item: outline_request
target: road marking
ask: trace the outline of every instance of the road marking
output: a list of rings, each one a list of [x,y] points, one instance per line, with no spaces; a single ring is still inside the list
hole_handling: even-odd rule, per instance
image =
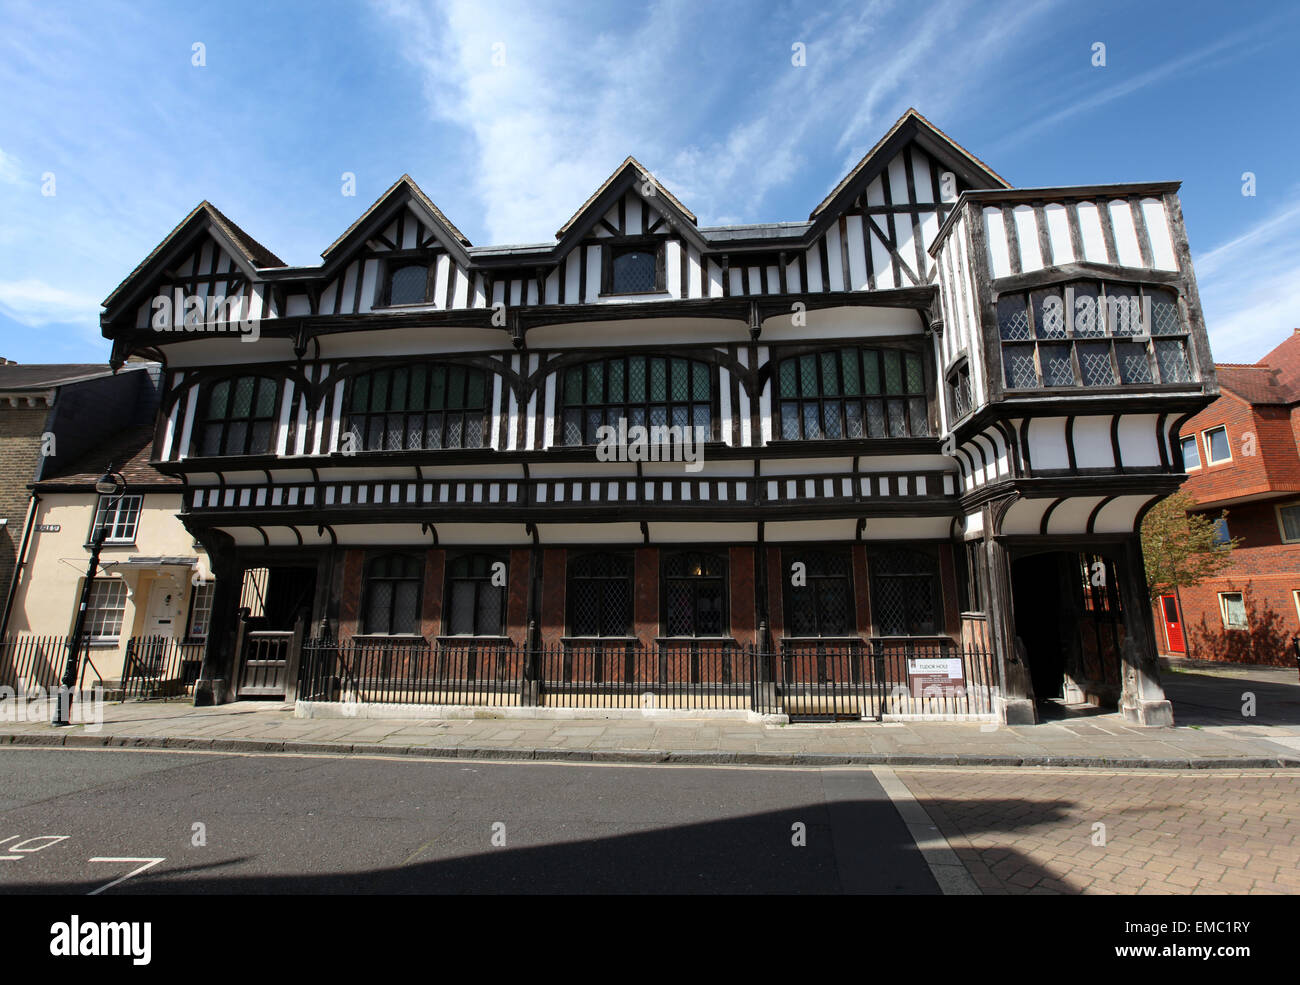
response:
[[[125,875],[89,893],[88,895],[97,895],[162,862],[165,858],[104,857],[103,857],[89,858],[88,862],[109,863],[126,863],[141,862],[146,863]]]
[[[894,805],[935,878],[944,895],[982,895],[982,892],[929,815],[890,767],[872,766],[871,771]]]

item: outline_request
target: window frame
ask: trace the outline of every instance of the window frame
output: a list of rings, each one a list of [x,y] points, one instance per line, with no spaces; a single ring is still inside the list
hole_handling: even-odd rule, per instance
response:
[[[1180,451],[1182,455],[1184,472],[1199,471],[1202,467],[1200,443],[1198,435],[1194,433],[1192,435],[1184,437],[1180,436]],[[1196,455],[1196,464],[1192,466],[1187,465],[1187,456],[1182,447],[1189,441],[1191,442]]]
[[[194,424],[191,433],[189,457],[202,458],[241,457],[277,454],[279,425],[284,397],[285,379],[254,372],[247,372],[211,379],[205,382],[200,387]],[[238,382],[249,377],[255,381],[249,417],[229,417],[234,401],[233,391]],[[267,418],[254,415],[260,383],[269,380],[273,389],[271,413]],[[210,418],[208,414],[213,390],[224,382],[228,386],[224,417]],[[246,428],[242,451],[226,451],[231,426],[241,422]],[[254,427],[258,423],[270,424],[266,450],[252,450]],[[203,449],[208,428],[220,424],[219,451],[208,455]],[[295,414],[289,414],[291,437]]]
[[[782,551],[783,611],[787,638],[803,639],[840,639],[857,637],[856,594],[852,552],[847,548],[811,546],[807,549],[787,548]],[[840,631],[826,632],[820,606],[821,598],[814,585],[814,580],[819,583],[843,582],[845,590],[845,624]],[[814,633],[795,632],[795,607],[800,603],[807,605],[812,614]],[[810,559],[825,560],[833,557],[843,562],[843,573],[813,572]],[[806,564],[807,584],[801,590],[789,583],[791,567],[796,561]],[[807,596],[800,598],[795,594],[800,591],[807,592]]]
[[[899,639],[931,638],[944,635],[946,620],[945,602],[942,590],[941,563],[937,552],[918,546],[901,544],[887,547],[873,547],[868,554],[868,575],[873,635],[880,638]],[[899,578],[911,580],[926,579],[930,582],[932,632],[909,633],[887,633],[881,619],[886,607],[880,601],[881,582],[890,578]],[[882,571],[881,559],[891,553],[909,554],[926,559],[932,569],[924,573]],[[911,593],[904,593],[905,605]]]
[[[94,577],[91,592],[87,599],[87,605],[83,633],[88,644],[92,646],[115,646],[119,644],[123,632],[126,628],[125,611],[129,593],[124,579],[119,578]],[[95,614],[101,611],[117,612],[119,620],[117,632],[111,636],[93,633],[91,628],[95,623]],[[101,587],[114,590],[120,597],[120,607],[115,606],[111,609],[105,609],[97,603],[96,593]]]
[[[730,615],[730,559],[727,550],[713,550],[706,548],[694,548],[663,552],[660,556],[660,629],[663,639],[678,640],[725,640],[731,638]],[[692,582],[696,585],[716,581],[721,585],[721,620],[720,631],[716,634],[703,634],[699,632],[699,598],[696,587],[692,587],[692,632],[688,634],[670,632],[669,595],[669,583],[676,581]],[[669,566],[672,561],[697,556],[721,563],[721,575],[673,575],[669,573]]]
[[[357,635],[367,637],[383,636],[388,637],[423,637],[420,631],[423,611],[423,589],[425,577],[425,559],[422,553],[406,551],[387,551],[372,556],[366,559],[363,573]],[[415,592],[413,626],[410,631],[394,630],[397,605],[397,583],[415,582]],[[379,629],[370,625],[372,592],[378,583],[392,583],[385,629]],[[410,562],[415,569],[415,574],[399,575],[387,574],[377,575],[374,570],[384,563],[394,560]]]
[[[667,294],[666,273],[666,240],[658,237],[640,237],[600,241],[601,253],[601,297],[635,297],[653,294]],[[648,291],[614,291],[614,264],[619,256],[630,252],[653,253],[655,264],[655,287]]]
[[[1233,462],[1233,457],[1231,443],[1227,434],[1226,424],[1221,424],[1202,430],[1201,434],[1206,454],[1204,464],[1208,466],[1224,465]],[[1213,433],[1222,430],[1228,453],[1227,458],[1216,459],[1212,458],[1213,446],[1209,436]]]
[[[1125,392],[1141,387],[1168,388],[1194,385],[1200,377],[1189,320],[1184,314],[1184,297],[1176,285],[1136,282],[1099,276],[1082,277],[1003,292],[994,299],[999,347],[1000,380],[1004,391],[1015,395],[1076,390]],[[1113,296],[1133,298],[1145,310],[1143,299],[1152,294],[1164,295],[1171,300],[1177,316],[1175,331],[1157,331],[1157,325],[1139,322],[1138,331],[1120,332],[1110,323],[1108,298]],[[1095,327],[1085,335],[1069,315],[1059,334],[1046,335],[1040,327],[1038,310],[1047,295],[1056,295],[1064,303],[1066,288],[1095,298],[1097,309]],[[1043,347],[1065,347],[1068,351],[1072,382],[1049,384],[1045,375]],[[1082,359],[1083,347],[1107,347],[1109,382],[1094,384],[1085,382]],[[1148,379],[1126,382],[1118,346],[1143,344]],[[1164,380],[1160,345],[1171,342],[1181,343],[1188,380]],[[1012,386],[1008,359],[1017,349],[1030,351],[1035,382],[1030,386]],[[1009,337],[1004,326],[1003,303],[1018,301],[1009,309],[1024,312],[1027,338]],[[1153,305],[1151,322],[1158,321]]]
[[[361,424],[358,452],[427,452],[490,449],[492,441],[492,418],[495,375],[491,370],[468,363],[444,360],[420,360],[407,364],[382,364],[348,375],[345,385],[339,423],[340,442],[353,431],[353,423]],[[394,374],[405,373],[408,394],[413,375],[417,371],[423,374],[424,409],[394,409]],[[447,383],[454,371],[463,371],[459,409],[450,407]],[[380,374],[387,374],[385,409],[373,410],[374,380]],[[482,375],[482,408],[467,407],[473,373]],[[402,418],[402,448],[388,448],[389,418]],[[408,445],[412,417],[422,417],[421,434],[422,445],[417,448]],[[477,410],[479,419],[479,444],[467,444],[464,437]],[[435,377],[441,371],[443,381],[442,405],[434,409],[431,398]],[[453,414],[460,418],[460,443],[454,446],[446,443]],[[353,410],[359,384],[364,380],[366,384],[365,399],[367,410]],[[431,419],[438,416],[439,443],[435,448],[428,443]],[[374,420],[381,422],[380,447],[368,447]]]
[[[974,409],[974,395],[969,356],[962,356],[947,372],[945,382],[947,389],[949,420],[950,425],[958,423],[971,415]],[[964,393],[965,409],[961,411],[959,398]]]
[[[1221,592],[1217,593],[1223,626],[1224,630],[1241,631],[1249,630],[1249,623],[1244,600],[1244,592],[1237,591],[1233,592]],[[1241,625],[1234,625],[1229,622],[1227,600],[1229,596],[1233,596],[1240,600],[1241,605],[1242,621]]]
[[[570,555],[566,560],[565,585],[565,626],[567,638],[587,640],[630,639],[634,636],[636,621],[635,612],[636,572],[634,552],[614,550],[596,550]],[[597,622],[600,632],[593,634],[578,633],[575,623],[574,608],[576,600],[575,581],[603,582],[626,580],[628,589],[627,618],[622,632],[608,634],[604,632],[605,599],[603,591],[599,592]],[[589,563],[598,558],[612,558],[627,564],[627,575],[595,575],[578,573],[575,569],[585,563]]]
[[[379,296],[374,307],[386,307],[405,308],[431,305],[435,296],[435,284],[440,253],[431,254],[427,251],[392,251],[383,257],[383,267],[378,288]],[[393,278],[399,270],[414,266],[425,267],[426,272],[424,296],[421,301],[392,302],[392,288]]]
[[[618,426],[609,422],[626,417],[630,428],[636,425],[634,411],[644,411],[645,426],[650,429],[654,409],[663,408],[667,417],[664,426],[672,427],[672,408],[687,407],[687,427],[694,427],[695,408],[707,405],[710,418],[705,440],[713,443],[720,438],[720,377],[717,364],[689,353],[682,355],[662,355],[650,352],[636,351],[607,355],[568,364],[555,370],[556,396],[553,446],[572,448],[595,447],[598,441],[588,441],[589,416],[594,410],[601,414],[601,426]],[[632,400],[630,390],[631,360],[645,360],[644,400]],[[665,399],[651,399],[652,364],[657,360],[665,365]],[[673,399],[674,362],[686,363],[687,395],[686,400]],[[624,399],[620,401],[609,401],[611,366],[616,363],[621,363]],[[589,402],[586,398],[591,379],[590,366],[601,365],[601,387],[605,400]],[[566,441],[569,412],[578,412],[582,440],[574,445]],[[708,400],[693,398],[697,367],[703,367],[708,383]],[[581,374],[580,388],[582,400],[572,404],[568,395],[568,377],[573,371]]]
[[[932,378],[926,353],[911,346],[850,344],[841,344],[810,349],[797,348],[787,352],[773,352],[770,362],[771,409],[773,442],[892,440],[907,440],[934,436],[935,427],[932,418]],[[845,353],[856,355],[857,396],[845,394],[844,367]],[[898,355],[900,392],[889,393],[887,379],[887,358],[892,352]],[[804,359],[812,358],[816,379],[816,395],[804,395]],[[827,393],[824,358],[829,354],[834,354],[836,370],[835,393]],[[909,357],[917,362],[921,376],[921,391],[910,390],[907,385]],[[794,395],[783,394],[782,370],[787,363],[795,364]],[[912,403],[915,399],[923,402],[925,434],[918,434],[913,426]],[[838,437],[826,437],[827,404],[837,405]],[[871,435],[869,405],[879,403],[884,434]],[[891,402],[900,403],[905,434],[892,434]],[[877,393],[867,393],[866,372],[868,358],[876,360]],[[786,436],[786,405],[794,405],[798,437]],[[855,436],[849,434],[851,404],[858,408],[861,434]],[[817,434],[809,437],[807,410],[814,404],[817,408]]]
[[[444,604],[440,635],[447,638],[461,640],[504,638],[508,627],[508,608],[510,584],[509,554],[496,554],[489,551],[469,551],[446,557],[444,564]],[[452,627],[454,588],[459,582],[475,582],[473,608],[474,630],[468,633],[454,632]],[[496,632],[480,632],[479,626],[482,583],[486,583],[487,588],[501,592],[498,628]],[[488,563],[487,575],[457,575],[453,573],[455,566],[465,562],[471,566],[475,558],[484,558]],[[497,562],[503,562],[506,567],[506,584],[498,588],[491,585],[491,568]]]
[[[134,518],[131,522],[128,535],[120,536],[106,535],[103,544],[107,546],[132,546],[137,542],[139,524],[143,513],[144,494],[136,493],[98,495],[86,546],[92,545],[100,526],[107,524],[110,531],[122,524],[123,504],[135,500]],[[114,501],[112,508],[112,520],[109,521],[105,507],[110,500]]]
[[[1288,509],[1296,509],[1300,510],[1300,500],[1296,500],[1289,502],[1276,504],[1274,508],[1278,526],[1279,536],[1282,544],[1300,544],[1300,537],[1288,539],[1286,535],[1286,530],[1283,518],[1282,511]]]
[[[187,608],[186,627],[184,642],[206,642],[210,632],[213,606],[212,604],[215,596],[215,580],[209,579],[192,584]],[[199,611],[206,611],[207,617],[203,632],[198,634],[194,630],[195,613]],[[204,592],[208,595],[206,607],[198,604],[200,592]]]

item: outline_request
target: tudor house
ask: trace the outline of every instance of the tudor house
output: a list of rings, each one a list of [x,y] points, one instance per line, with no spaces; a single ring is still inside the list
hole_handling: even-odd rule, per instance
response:
[[[1032,722],[1046,699],[1087,699],[1118,705],[1134,722],[1168,723],[1136,530],[1145,511],[1184,480],[1178,428],[1217,393],[1175,182],[1017,189],[910,109],[804,221],[709,228],[631,157],[544,244],[474,247],[409,177],[403,176],[309,267],[288,267],[206,201],[189,214],[107,299],[101,323],[116,364],[137,353],[166,365],[152,465],[183,480],[183,522],[208,551],[216,583],[199,703],[240,697],[250,608],[260,629],[330,637],[415,639],[434,647],[476,638],[555,648],[608,639],[632,648],[746,646],[775,651],[822,643],[944,644],[988,649],[995,664],[999,718]],[[598,460],[600,428],[619,424],[704,429],[700,462]],[[198,330],[162,298],[241,297],[258,332]]]

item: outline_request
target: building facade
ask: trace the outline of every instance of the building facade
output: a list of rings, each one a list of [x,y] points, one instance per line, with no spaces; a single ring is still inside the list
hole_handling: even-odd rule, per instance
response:
[[[205,201],[106,300],[102,324],[117,363],[137,353],[166,364],[152,464],[183,482],[182,521],[209,553],[216,586],[199,702],[240,697],[251,616],[259,630],[339,638],[419,640],[434,648],[475,640],[561,648],[608,640],[626,648],[685,647],[694,656],[746,645],[777,652],[836,645],[982,647],[996,663],[997,714],[1006,721],[1034,721],[1036,699],[1083,697],[1118,704],[1135,722],[1168,722],[1136,531],[1145,510],[1182,481],[1178,429],[1217,392],[1174,182],[1018,190],[911,110],[802,222],[708,228],[631,157],[542,245],[476,248],[405,175],[308,267],[288,267]]]
[[[1157,615],[1161,652],[1174,657],[1290,666],[1294,661],[1291,638],[1300,633],[1300,428],[1300,333],[1298,329],[1256,364],[1217,364],[1221,396],[1181,427],[1180,435],[1188,477],[1185,487],[1203,511],[1216,517],[1226,511],[1221,536],[1238,540],[1231,567],[1215,577],[1159,599]]]
[[[27,683],[51,683],[61,677],[84,583],[93,539],[100,527],[107,528],[99,565],[88,601],[83,652],[87,686],[100,681],[112,692],[125,680],[148,678],[156,688],[178,693],[196,681],[204,647],[214,585],[202,549],[178,518],[181,505],[181,480],[160,474],[150,466],[154,428],[125,427],[121,434],[33,486],[35,519],[10,618],[9,662],[21,665]],[[108,497],[95,492],[94,482],[110,468],[127,482],[122,496]]]

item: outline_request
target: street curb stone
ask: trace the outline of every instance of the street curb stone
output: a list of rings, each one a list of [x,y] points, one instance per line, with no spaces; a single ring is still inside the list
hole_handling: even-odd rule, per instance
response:
[[[1300,756],[1172,758],[1029,755],[1022,756],[900,753],[763,753],[678,750],[550,749],[515,747],[418,746],[376,743],[317,742],[163,736],[104,735],[91,733],[17,733],[0,733],[0,745],[75,748],[130,748],[245,753],[401,756],[432,759],[464,759],[533,762],[581,762],[689,765],[824,766],[1055,767],[1090,769],[1207,770],[1238,769],[1299,769]]]

